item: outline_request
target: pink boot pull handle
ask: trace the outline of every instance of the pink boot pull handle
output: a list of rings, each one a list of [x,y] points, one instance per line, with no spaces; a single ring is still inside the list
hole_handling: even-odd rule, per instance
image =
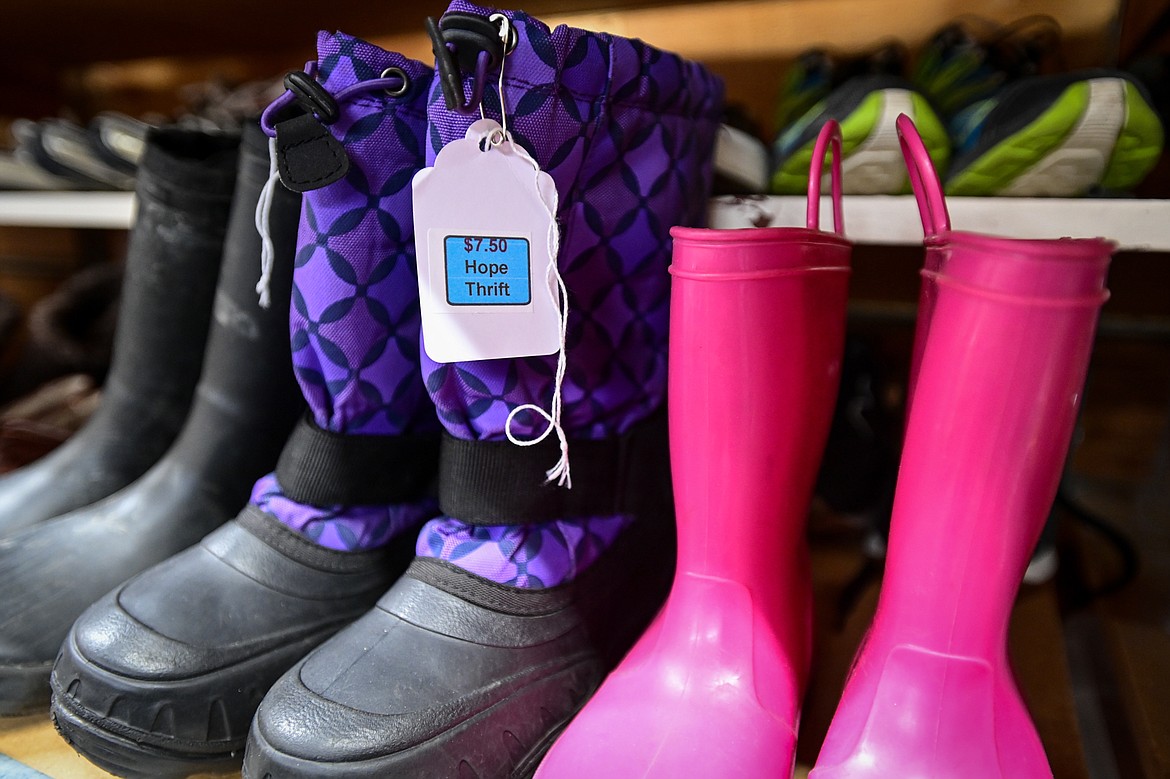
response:
[[[819,230],[821,183],[827,151],[831,145],[832,153],[830,174],[834,232],[844,237],[844,223],[842,201],[841,147],[842,137],[838,121],[830,119],[821,129],[814,147],[810,169],[807,199],[807,227],[812,230]]]
[[[941,183],[928,152],[912,120],[904,113],[897,117],[896,126],[911,185],[917,201],[926,238],[932,238],[951,230],[949,215],[943,194]]]

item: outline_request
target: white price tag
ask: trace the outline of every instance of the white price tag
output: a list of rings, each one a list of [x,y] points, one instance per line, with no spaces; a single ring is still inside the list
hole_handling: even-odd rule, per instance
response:
[[[529,155],[506,138],[498,122],[486,119],[473,122],[464,138],[447,144],[438,154],[433,167],[421,170],[413,179],[413,204],[422,322],[426,352],[435,362],[450,362],[553,354],[561,348],[561,315],[555,263],[559,238],[555,221],[557,195],[553,178],[538,168]]]

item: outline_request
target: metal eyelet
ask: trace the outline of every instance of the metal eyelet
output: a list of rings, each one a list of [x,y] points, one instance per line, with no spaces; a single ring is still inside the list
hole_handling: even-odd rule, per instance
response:
[[[504,45],[504,56],[508,55],[515,49],[518,42],[518,34],[515,26],[509,23],[508,26],[508,38]],[[498,24],[503,30],[503,24],[509,21],[505,15],[500,13],[496,13],[489,16],[489,21]]]
[[[401,86],[395,89],[385,89],[384,91],[387,96],[395,98],[400,97],[405,94],[410,90],[412,83],[409,77],[403,69],[395,66],[391,66],[384,69],[380,75],[382,79],[396,77],[402,80]]]

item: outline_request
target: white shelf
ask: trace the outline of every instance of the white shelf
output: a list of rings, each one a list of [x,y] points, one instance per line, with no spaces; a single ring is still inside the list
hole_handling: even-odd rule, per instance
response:
[[[0,225],[44,227],[60,227],[126,229],[132,224],[136,208],[133,192],[0,192]]]
[[[1170,200],[1120,199],[951,198],[947,201],[954,229],[1020,238],[1103,237],[1118,241],[1120,249],[1142,251],[1170,251]],[[0,225],[125,229],[132,224],[136,207],[132,192],[0,192]],[[844,206],[847,236],[857,243],[879,245],[917,245],[923,238],[916,204],[912,196],[846,196]],[[711,227],[794,226],[805,224],[805,200],[797,196],[753,196],[749,197],[718,197],[711,202],[710,221]],[[822,225],[828,227],[831,222],[827,197],[822,199]]]
[[[1128,199],[1069,199],[949,197],[947,203],[953,229],[1019,238],[1104,237],[1118,242],[1120,249],[1139,251],[1170,251],[1170,200]],[[923,231],[915,198],[908,196],[854,196],[845,198],[843,206],[847,237],[859,244],[884,245],[916,245],[922,241]],[[798,196],[715,197],[709,213],[711,228],[738,228],[758,226],[804,226],[806,199]],[[822,197],[821,226],[827,230],[832,224],[828,197]]]

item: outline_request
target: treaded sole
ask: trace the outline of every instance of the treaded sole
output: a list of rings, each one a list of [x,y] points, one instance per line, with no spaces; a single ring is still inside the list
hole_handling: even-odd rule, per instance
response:
[[[138,743],[100,728],[55,697],[50,708],[50,717],[57,731],[72,748],[95,765],[113,774],[130,779],[181,779],[197,772],[227,771],[239,767],[243,753],[212,756],[204,759],[192,760],[189,755],[180,754]]]
[[[946,183],[946,194],[961,196],[987,196],[991,195],[1069,197],[1082,196],[1098,184],[1121,190],[1136,185],[1156,163],[1162,147],[1162,126],[1136,88],[1124,78],[1094,78],[1068,85],[1050,106],[1024,128],[988,149],[960,171],[956,171]]]
[[[1164,143],[1164,129],[1158,116],[1135,85],[1126,83],[1126,119],[1119,135],[1101,183],[1107,189],[1125,190],[1133,188],[1149,174],[1160,158]]]
[[[887,88],[870,93],[841,123],[843,192],[848,195],[897,194],[908,191],[908,180],[895,122],[898,115],[904,112],[913,119],[936,166],[943,170],[949,157],[949,141],[941,123],[922,97],[908,89]],[[772,173],[772,190],[773,194],[803,194],[807,191],[809,171],[815,139],[789,155]],[[822,182],[822,191],[827,193],[830,183],[827,173]]]
[[[532,779],[544,758],[553,744],[565,730],[576,715],[578,710],[563,720],[552,730],[523,758],[519,762],[517,766],[509,775],[509,779]],[[242,779],[275,779],[274,775],[267,769],[258,775],[250,773],[246,764],[242,768]],[[267,750],[271,748],[265,743]]]

